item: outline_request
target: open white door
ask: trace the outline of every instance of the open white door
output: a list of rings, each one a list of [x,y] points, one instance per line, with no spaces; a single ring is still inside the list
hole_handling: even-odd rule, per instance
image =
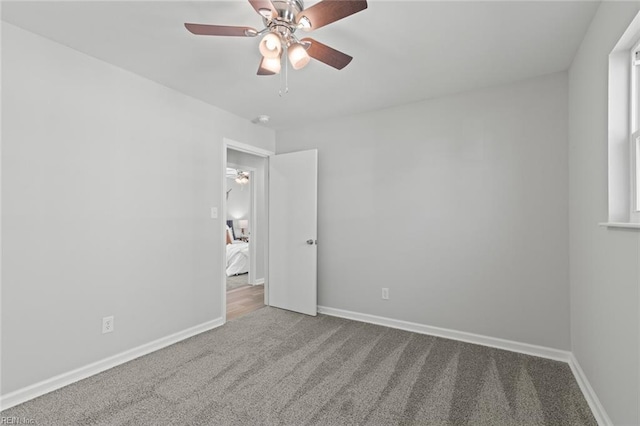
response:
[[[269,305],[313,316],[317,315],[317,154],[317,150],[310,150],[271,156],[269,160],[270,173],[269,180]]]

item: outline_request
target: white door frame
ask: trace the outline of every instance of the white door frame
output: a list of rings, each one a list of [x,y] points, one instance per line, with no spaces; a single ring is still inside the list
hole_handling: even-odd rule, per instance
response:
[[[220,168],[222,177],[221,184],[221,212],[219,216],[220,220],[220,227],[219,242],[221,246],[221,278],[220,282],[221,300],[221,309],[223,322],[226,322],[226,256],[226,241],[224,237],[226,230],[226,216],[227,212],[226,191],[227,148],[264,158],[267,160],[265,173],[268,175],[268,158],[276,153],[275,152],[264,149],[223,137],[221,161]],[[268,189],[265,181],[265,205],[266,223],[264,233],[265,241],[265,278],[264,287],[265,305],[268,305],[268,259],[269,255],[268,250],[268,199]]]

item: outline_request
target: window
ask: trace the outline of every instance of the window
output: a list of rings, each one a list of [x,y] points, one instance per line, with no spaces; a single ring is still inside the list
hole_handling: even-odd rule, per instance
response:
[[[609,55],[608,116],[608,185],[609,209],[608,222],[602,225],[618,227],[640,228],[640,13],[638,13]]]

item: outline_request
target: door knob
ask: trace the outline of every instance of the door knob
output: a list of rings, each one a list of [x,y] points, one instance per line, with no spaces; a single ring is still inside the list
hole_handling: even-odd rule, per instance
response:
[[[313,245],[314,244],[314,240],[310,239],[305,242],[309,245]]]

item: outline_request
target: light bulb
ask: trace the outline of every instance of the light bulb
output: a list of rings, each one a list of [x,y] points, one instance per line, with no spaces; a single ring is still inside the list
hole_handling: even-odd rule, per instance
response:
[[[302,45],[298,43],[294,43],[289,47],[288,52],[288,56],[293,68],[296,70],[298,70],[306,66],[310,62],[310,57],[305,49]]]
[[[281,42],[279,36],[273,33],[267,33],[261,41],[259,47],[260,53],[266,58],[275,58],[279,56],[282,50]]]
[[[276,50],[277,46],[276,42],[271,38],[270,38],[266,40],[265,39],[265,44],[266,48],[270,51]]]

